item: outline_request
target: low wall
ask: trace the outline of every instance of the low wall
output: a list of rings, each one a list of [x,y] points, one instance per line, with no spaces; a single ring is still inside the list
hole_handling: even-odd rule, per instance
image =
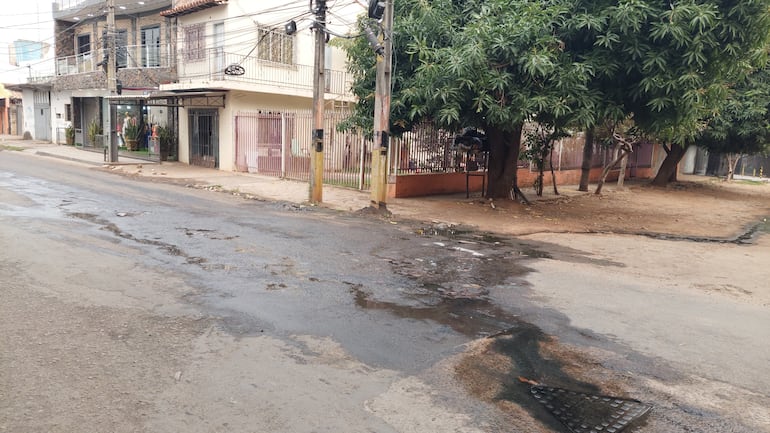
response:
[[[435,174],[415,174],[391,176],[388,186],[388,196],[392,198],[414,197],[431,195],[460,193],[466,191],[466,173],[437,173]],[[576,185],[580,183],[581,169],[559,171],[555,172],[557,185]],[[517,182],[520,187],[527,187],[533,185],[538,173],[525,168],[518,170]],[[635,178],[648,179],[652,177],[652,169],[648,167],[640,167],[627,170],[626,179],[633,177]],[[468,181],[468,191],[477,193],[481,191],[484,178],[479,171],[476,176],[472,171]],[[589,182],[597,183],[602,171],[602,167],[592,168],[589,177]],[[617,181],[619,170],[613,170],[608,175],[607,182]],[[551,172],[545,172],[544,185],[551,185]]]

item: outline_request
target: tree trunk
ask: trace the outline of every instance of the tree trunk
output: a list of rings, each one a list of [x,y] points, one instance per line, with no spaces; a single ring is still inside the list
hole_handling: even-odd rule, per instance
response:
[[[522,125],[516,125],[514,132],[507,132],[497,128],[488,126],[484,127],[490,147],[487,196],[490,198],[510,198],[510,192],[513,187],[517,187],[517,166],[521,143],[521,135]]]
[[[553,190],[555,195],[559,195],[559,193],[557,189],[557,183],[555,174],[554,170],[553,159],[553,149],[556,147],[552,145],[551,147],[549,164],[550,166],[550,170],[552,182]]]
[[[734,176],[738,161],[741,159],[742,155],[729,153],[725,155],[726,161],[727,159],[728,171],[726,181],[730,182],[730,181],[734,180]]]
[[[592,127],[585,132],[585,141],[583,149],[583,159],[581,167],[581,176],[578,191],[588,191],[589,180],[590,176],[590,171],[592,167],[594,137],[595,129]]]
[[[687,146],[682,146],[678,144],[672,144],[668,153],[651,184],[655,186],[666,186],[669,182],[676,181],[677,177],[677,170],[678,164],[686,153]]]
[[[630,153],[627,149],[625,149],[618,145],[618,147],[615,159],[608,164],[604,169],[600,177],[595,194],[600,195],[604,183],[609,172],[613,167]]]
[[[619,190],[623,189],[624,185],[624,180],[626,172],[628,159],[629,154],[627,153],[621,158],[620,163],[620,169],[617,182],[617,186],[618,190]]]

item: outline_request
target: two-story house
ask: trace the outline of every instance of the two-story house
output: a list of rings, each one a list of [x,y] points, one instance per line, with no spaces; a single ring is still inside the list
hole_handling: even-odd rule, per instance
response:
[[[104,0],[54,0],[52,13],[55,33],[55,75],[51,83],[51,105],[54,134],[59,137],[66,126],[75,127],[75,142],[85,146],[101,147],[107,145],[108,139],[118,140],[122,119],[127,116],[141,123],[165,125],[173,116],[168,106],[143,106],[132,102],[124,103],[110,98],[106,73],[108,2]],[[161,16],[160,12],[171,7],[172,0],[114,0],[114,7],[117,78],[123,97],[140,96],[158,89],[162,85],[176,80],[175,43],[176,32],[172,19]],[[91,124],[100,125],[104,134],[92,143],[86,132]]]
[[[278,173],[285,168],[287,157],[294,157],[301,164],[308,164],[312,129],[310,113],[313,102],[314,33],[310,30],[315,16],[306,2],[287,2],[280,0],[175,0],[172,7],[159,13],[166,18],[175,20],[173,26],[177,32],[178,61],[177,82],[161,85],[161,94],[183,96],[189,102],[179,102],[179,159],[183,162],[230,171],[252,171]],[[355,101],[349,90],[349,79],[345,69],[345,53],[340,49],[327,45],[325,55],[325,102],[329,111]],[[327,25],[339,35],[353,30],[356,16],[364,11],[364,6],[354,2],[329,3]],[[296,22],[298,32],[288,35],[284,26],[292,20]],[[334,132],[334,125],[330,124],[325,129]]]

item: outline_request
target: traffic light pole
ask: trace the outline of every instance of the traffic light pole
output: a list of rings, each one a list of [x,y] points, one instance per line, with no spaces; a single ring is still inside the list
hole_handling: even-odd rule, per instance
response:
[[[326,0],[317,0],[315,31],[314,89],[313,98],[313,119],[314,125],[312,135],[312,145],[310,165],[309,199],[310,203],[321,203],[323,198],[323,180],[324,162],[323,143],[324,137],[325,73],[326,9]]]
[[[382,25],[383,35],[383,47],[382,56],[377,56],[374,123],[374,143],[372,153],[371,206],[377,208],[385,210],[387,201],[388,149],[390,141],[390,128],[391,83],[392,63],[392,34],[394,9],[392,0],[385,0],[385,6]]]

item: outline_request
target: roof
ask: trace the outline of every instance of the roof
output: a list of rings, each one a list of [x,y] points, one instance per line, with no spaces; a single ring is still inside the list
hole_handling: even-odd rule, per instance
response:
[[[179,6],[169,9],[160,12],[160,15],[166,17],[174,17],[188,14],[220,5],[227,4],[228,0],[193,0]]]

